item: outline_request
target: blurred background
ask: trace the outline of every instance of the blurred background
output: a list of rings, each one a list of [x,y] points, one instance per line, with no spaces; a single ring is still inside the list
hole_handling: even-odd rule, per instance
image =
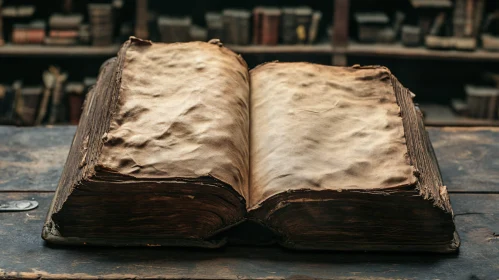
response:
[[[161,42],[204,41],[218,37],[225,45],[243,56],[250,68],[267,61],[305,61],[331,65],[385,65],[407,87],[416,94],[427,125],[499,126],[499,1],[487,0],[278,0],[271,1],[185,0],[181,1],[131,0],[86,1],[81,0],[0,0],[0,124],[15,125],[77,124],[85,95],[95,83],[102,63],[116,54],[121,44],[130,36]]]

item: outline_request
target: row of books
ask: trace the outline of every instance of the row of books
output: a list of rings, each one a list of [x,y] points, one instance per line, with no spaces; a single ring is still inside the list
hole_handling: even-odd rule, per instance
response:
[[[360,42],[371,43],[395,43],[399,37],[403,45],[410,47],[420,46],[424,44],[427,48],[438,49],[475,50],[481,44],[485,50],[499,50],[499,13],[494,11],[485,15],[485,0],[457,0],[453,2],[449,0],[430,1],[422,0],[411,0],[411,4],[416,10],[418,17],[417,24],[406,22],[404,13],[397,11],[391,19],[385,12],[364,12],[354,14],[358,29],[357,37]]]
[[[206,24],[206,28],[194,25],[190,17],[181,17],[159,16],[157,19],[157,25],[160,36],[162,42],[185,42],[193,40],[205,41],[213,38],[220,39],[226,44],[243,45],[253,44],[264,45],[275,45],[279,43],[286,44],[313,44],[316,40],[318,35],[319,25],[323,14],[319,11],[314,11],[308,7],[283,8],[271,7],[257,7],[251,12],[246,10],[232,9],[226,9],[221,12],[208,12],[205,16]]]
[[[493,73],[485,73],[483,76],[483,83],[480,85],[465,85],[464,89],[466,94],[466,100],[458,99],[453,99],[451,102],[452,109],[459,115],[472,118],[494,120],[499,120],[499,74]]]
[[[0,124],[11,124],[27,126],[45,124],[69,123],[74,124],[78,124],[85,95],[96,82],[96,78],[86,78],[81,82],[67,82],[68,75],[56,67],[51,66],[48,70],[43,73],[43,85],[32,86],[24,85],[21,80],[16,81],[11,85],[0,85]]]
[[[96,46],[103,46],[112,44],[114,39],[113,34],[114,29],[113,8],[113,4],[88,4],[88,13],[89,23],[84,23],[84,15],[77,13],[55,13],[49,16],[48,21],[33,18],[36,8],[35,6],[7,6],[3,7],[0,0],[0,45],[6,41],[4,37],[4,31],[7,30],[7,35],[11,35],[10,40],[12,44],[36,44],[59,45],[66,45],[87,44],[91,43]],[[129,33],[124,36],[132,35],[130,30]]]

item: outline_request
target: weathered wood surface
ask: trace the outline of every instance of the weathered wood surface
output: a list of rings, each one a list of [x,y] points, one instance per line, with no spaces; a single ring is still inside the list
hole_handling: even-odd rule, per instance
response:
[[[55,191],[76,127],[72,126],[64,126],[25,128],[6,126],[0,126],[0,187],[0,191]],[[450,192],[499,192],[499,128],[433,128],[429,127],[428,131],[433,144],[444,180]]]
[[[0,126],[0,191],[53,191],[55,190],[70,147],[73,136],[76,130],[76,126],[33,127],[27,128],[8,126]]]
[[[499,128],[471,128],[445,127],[443,128],[428,128],[431,140],[437,156],[444,182],[447,186],[450,192],[488,192],[499,193]]]
[[[145,279],[310,279],[314,278],[331,279],[499,279],[499,129],[487,128],[428,128],[442,170],[443,178],[451,193],[450,197],[456,217],[456,224],[462,243],[459,253],[451,255],[427,254],[410,254],[299,252],[286,250],[279,247],[264,248],[252,247],[231,247],[215,250],[158,248],[47,247],[40,237],[41,229],[76,127],[63,126],[48,128],[28,128],[0,127],[0,202],[11,200],[34,199],[40,203],[39,208],[28,212],[0,213],[0,278],[51,279]]]
[[[28,212],[0,212],[0,278],[22,278],[37,279],[70,278],[86,279],[95,278],[120,279],[124,278],[197,279],[310,279],[315,278],[330,279],[496,279],[499,275],[499,194],[450,194],[456,216],[456,224],[463,243],[458,254],[410,254],[295,252],[276,247],[269,248],[247,247],[230,247],[219,250],[157,248],[108,248],[86,247],[47,247],[40,237],[41,228],[52,197],[51,193],[1,193],[1,199],[34,199],[40,202],[39,208]]]

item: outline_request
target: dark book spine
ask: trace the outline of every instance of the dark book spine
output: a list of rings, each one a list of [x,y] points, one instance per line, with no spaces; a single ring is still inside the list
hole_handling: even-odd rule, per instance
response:
[[[466,3],[467,0],[456,0],[455,3],[453,18],[453,35],[456,37],[463,37],[464,35],[465,25]]]
[[[148,23],[148,0],[137,0],[136,3],[136,13],[135,30],[135,34],[138,38],[147,39],[149,38]]]
[[[13,124],[13,117],[15,102],[15,95],[14,91],[11,87],[0,85],[0,124]]]
[[[281,20],[281,30],[280,34],[281,36],[281,40],[283,44],[295,44],[296,42],[296,26],[295,13],[294,9],[290,8],[284,8],[286,9],[282,9]]]
[[[205,18],[207,26],[207,32],[208,40],[214,39],[218,39],[223,40],[223,28],[222,15],[218,13],[206,13]]]
[[[300,45],[306,43],[308,36],[308,31],[310,27],[311,17],[311,13],[306,13],[300,12],[296,14],[296,29],[297,41]]]
[[[27,92],[22,88],[21,93],[20,104],[16,105],[18,109],[17,112],[22,125],[30,126],[34,125],[41,96],[41,90],[33,92]]]
[[[476,0],[467,0],[466,3],[466,8],[464,30],[464,36],[467,37],[471,37],[473,34],[474,13],[474,1]]]
[[[2,7],[2,0],[0,0],[0,46],[2,46],[5,42],[5,40],[3,32],[3,24]]]
[[[476,5],[474,11],[474,21],[473,26],[474,30],[473,31],[473,36],[476,37],[479,35],[483,18],[484,11],[485,5],[485,0],[476,0]]]
[[[243,11],[238,14],[238,19],[237,17],[238,23],[238,30],[239,28],[238,36],[239,34],[238,43],[241,45],[248,45],[250,42],[250,23],[251,25],[250,18],[250,13],[245,11]]]
[[[278,43],[280,14],[274,13],[263,13],[262,22],[262,44],[265,45],[275,45]]]
[[[253,11],[253,32],[252,43],[256,45],[258,45],[262,43],[261,41],[262,25],[262,12],[260,8],[255,8]]]
[[[319,11],[315,11],[312,16],[310,27],[308,34],[308,42],[309,44],[313,44],[317,39],[320,22],[320,21],[322,17],[322,13]]]

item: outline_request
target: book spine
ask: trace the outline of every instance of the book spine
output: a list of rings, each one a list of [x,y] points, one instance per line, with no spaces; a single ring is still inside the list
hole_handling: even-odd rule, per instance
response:
[[[297,40],[299,44],[303,44],[307,41],[308,35],[307,33],[309,29],[311,19],[310,15],[297,15],[296,18],[297,23],[296,27],[296,31]]]
[[[76,30],[50,30],[49,35],[51,37],[70,38],[75,38],[79,36],[79,32]]]
[[[485,4],[485,0],[476,0],[476,5],[474,10],[475,14],[474,15],[474,19],[473,28],[474,28],[473,32],[473,36],[475,37],[479,36],[481,28],[484,12]]]
[[[464,36],[465,22],[465,17],[466,3],[464,3],[468,0],[456,0],[455,5],[453,19],[453,35],[456,37],[462,37]]]
[[[139,38],[144,39],[148,39],[149,37],[148,22],[148,0],[137,0],[136,3],[136,18],[135,35]]]
[[[82,94],[69,94],[69,101],[70,123],[73,125],[78,125],[81,116],[83,103],[84,101],[84,95]]]
[[[0,1],[0,46],[2,46],[5,42],[5,40],[3,32],[3,18],[2,5],[1,0]]]
[[[253,11],[253,34],[252,43],[256,45],[258,45],[262,43],[261,41],[262,25],[261,27],[262,15],[261,11],[259,8],[255,8]]]
[[[20,106],[21,106],[20,110],[18,112],[20,120],[22,125],[28,125],[26,126],[34,125],[37,111],[39,105],[41,94],[41,92],[37,93],[32,93],[28,94],[24,93],[21,89],[21,102]]]
[[[439,13],[434,22],[431,28],[429,35],[437,36],[440,32],[445,22],[446,16],[445,12],[440,12],[442,13]]]
[[[275,45],[278,43],[279,25],[280,16],[279,15],[269,14],[265,14],[264,12],[262,20],[262,44],[265,45]]]
[[[226,43],[227,44],[235,44],[236,42],[237,41],[233,38],[232,25],[232,21],[231,17],[228,13],[224,13],[222,17],[223,25],[223,38],[222,42]]]
[[[295,44],[296,42],[296,27],[295,14],[293,9],[284,9],[282,10],[281,21],[281,40],[283,44]]]
[[[309,44],[313,44],[316,40],[317,38],[320,21],[322,17],[322,13],[319,11],[315,11],[312,16],[311,24],[310,25],[308,42]]]
[[[464,28],[464,36],[467,37],[471,37],[473,34],[474,13],[474,0],[467,0],[466,5],[465,23]]]
[[[238,17],[239,38],[239,44],[242,45],[248,45],[250,42],[250,18],[244,14],[243,14]]]

